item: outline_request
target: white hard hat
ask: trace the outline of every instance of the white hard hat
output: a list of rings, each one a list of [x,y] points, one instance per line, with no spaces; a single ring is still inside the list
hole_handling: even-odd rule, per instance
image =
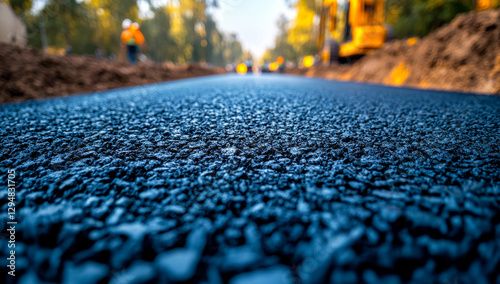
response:
[[[134,25],[138,30],[140,26],[139,27],[139,23],[135,22],[131,24]]]
[[[128,29],[132,23],[133,22],[129,19],[125,19],[122,23],[122,28],[124,29]]]

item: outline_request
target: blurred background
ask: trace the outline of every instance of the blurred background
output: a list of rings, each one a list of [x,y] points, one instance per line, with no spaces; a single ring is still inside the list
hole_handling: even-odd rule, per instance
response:
[[[106,0],[102,1],[92,0],[81,1],[75,0],[11,0],[7,2],[26,25],[27,39],[27,45],[46,50],[50,53],[64,54],[66,48],[70,46],[73,54],[99,55],[110,58],[118,57],[120,49],[120,35],[122,31],[122,21],[127,18],[140,24],[140,28],[146,40],[144,54],[151,60],[158,62],[186,63],[191,62],[209,62],[220,66],[241,59],[244,52],[236,34],[225,34],[217,26],[208,9],[216,3],[211,2],[191,0],[175,1],[142,1],[130,0],[118,1]]]
[[[150,61],[175,63],[204,62],[221,67],[244,61],[250,57],[258,61],[274,61],[279,55],[292,62],[297,62],[302,56],[318,54],[317,39],[323,0],[274,0],[270,1],[224,0],[126,0],[120,1],[104,0],[8,0],[3,2],[9,5],[25,26],[25,36],[20,32],[17,41],[48,52],[63,54],[69,46],[73,54],[95,55],[110,58],[119,57],[121,24],[126,17],[139,24],[146,41],[143,52]],[[384,0],[384,16],[386,23],[392,26],[396,38],[423,37],[455,18],[458,14],[478,9],[481,0]],[[499,7],[498,1],[484,1],[492,7]]]

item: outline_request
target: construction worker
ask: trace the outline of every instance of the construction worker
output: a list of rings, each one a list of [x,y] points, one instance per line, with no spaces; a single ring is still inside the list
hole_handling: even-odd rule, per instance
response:
[[[136,63],[136,58],[138,51],[138,45],[142,45],[144,42],[144,37],[139,29],[139,24],[135,22],[133,24],[130,19],[125,19],[122,23],[123,30],[121,36],[122,43],[127,46],[127,53],[129,61],[132,65]]]

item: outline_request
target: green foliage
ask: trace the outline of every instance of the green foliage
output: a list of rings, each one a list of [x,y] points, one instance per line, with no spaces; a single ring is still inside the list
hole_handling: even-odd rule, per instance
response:
[[[279,31],[277,36],[276,36],[274,48],[267,50],[264,55],[263,58],[264,61],[271,62],[275,61],[280,56],[284,57],[287,60],[297,60],[298,54],[291,43],[288,42],[289,34],[289,30],[288,28],[289,22],[284,15],[281,15],[277,23],[278,29]]]
[[[297,0],[294,5],[297,13],[295,18],[291,21],[287,20],[284,15],[280,16],[277,24],[279,32],[275,40],[275,44],[273,48],[266,51],[263,58],[264,61],[275,61],[280,56],[284,57],[287,60],[296,61],[301,57],[308,55],[313,55],[317,53],[316,40],[318,28],[314,21],[318,21],[318,15],[320,7],[315,0]]]
[[[143,33],[145,38],[148,39],[147,45],[148,47],[147,52],[151,59],[158,62],[162,62],[166,61],[174,56],[172,47],[175,43],[169,33],[171,25],[170,22],[170,17],[163,7],[159,8],[153,8],[154,17],[146,20],[142,22],[141,29]]]
[[[386,0],[386,7],[390,7],[386,11],[386,16],[388,23],[394,27],[395,33],[398,38],[404,38],[414,36],[423,37],[442,26],[452,21],[458,14],[468,12],[475,9],[475,1],[469,0],[437,0],[433,1],[425,0]]]
[[[142,49],[149,59],[159,62],[169,61],[174,63],[203,62],[221,66],[242,61],[243,51],[241,44],[234,35],[227,36],[219,31],[215,22],[207,12],[207,7],[213,7],[217,4],[215,0],[210,1],[198,0],[169,1],[163,6],[151,5],[156,2],[147,0],[152,14],[144,18],[139,17],[139,8],[136,0],[48,0],[43,8],[39,11],[34,12],[30,11],[32,1],[20,0],[10,0],[9,4],[20,13],[27,26],[28,36],[28,44],[34,47],[42,48],[42,42],[45,37],[51,50],[62,50],[68,46],[72,48],[73,54],[94,54],[98,48],[103,55],[120,55],[120,37],[122,30],[121,23],[126,18],[139,22],[146,41]]]
[[[85,8],[75,0],[49,0],[42,12],[45,17],[46,21],[45,20],[46,29],[49,41],[56,47],[63,47],[67,45],[71,45],[75,36],[77,25],[81,23],[85,16]]]
[[[230,34],[232,35],[226,36],[224,34],[224,38],[222,42],[222,62],[227,63],[238,63],[244,61],[248,56],[245,57],[241,43],[237,40],[237,38],[235,34]]]
[[[8,1],[4,1],[11,6],[15,13],[19,15],[20,14],[28,12],[31,9],[33,0],[6,0]]]

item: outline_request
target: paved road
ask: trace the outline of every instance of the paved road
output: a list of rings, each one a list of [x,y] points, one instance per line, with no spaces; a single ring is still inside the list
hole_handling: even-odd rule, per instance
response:
[[[500,283],[500,97],[418,91],[277,75],[259,76],[223,75],[94,94],[0,106],[1,139],[0,156],[1,181],[6,185],[7,169],[16,168],[16,272],[21,283],[41,282],[93,283],[102,280],[114,283],[178,282],[235,283],[402,283]],[[6,232],[7,190],[5,186],[0,192],[2,232]],[[7,271],[4,257],[7,250],[7,238],[0,239],[3,276]]]

